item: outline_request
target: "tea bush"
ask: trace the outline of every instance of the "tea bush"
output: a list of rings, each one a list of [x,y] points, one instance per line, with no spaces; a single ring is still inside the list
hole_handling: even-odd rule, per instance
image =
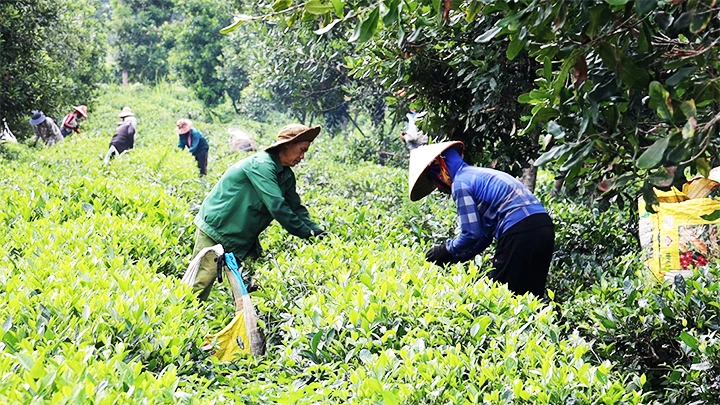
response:
[[[244,358],[225,364],[201,349],[206,334],[219,331],[231,319],[233,310],[226,285],[214,289],[207,304],[199,304],[179,279],[189,261],[193,240],[192,219],[199,203],[228,166],[249,153],[230,153],[225,130],[232,125],[253,129],[261,145],[268,145],[284,122],[215,121],[181,88],[162,84],[159,88],[133,87],[125,89],[108,87],[80,133],[49,150],[18,145],[12,161],[0,154],[0,233],[7,236],[0,246],[0,295],[7,304],[0,309],[0,388],[0,401],[4,403],[466,403],[556,404],[561,403],[632,404],[707,399],[717,383],[717,283],[701,273],[684,288],[643,283],[632,264],[616,257],[631,255],[630,237],[611,224],[621,213],[595,214],[561,200],[547,202],[558,224],[559,253],[551,286],[562,292],[562,304],[516,295],[483,277],[488,268],[487,256],[443,269],[424,262],[424,251],[454,232],[454,208],[448,198],[432,195],[419,204],[407,201],[407,170],[350,158],[351,140],[322,133],[296,171],[299,191],[310,212],[331,235],[314,243],[292,237],[275,223],[260,237],[266,254],[249,265],[259,289],[252,294],[268,339],[268,353],[261,359]],[[175,119],[188,115],[211,142],[209,176],[200,179],[192,155],[176,149]],[[140,118],[136,148],[105,165],[102,160],[115,125],[115,114],[129,104]],[[647,331],[658,346],[671,348],[668,356],[645,362],[633,342],[655,344],[640,331]],[[639,304],[654,294],[663,297],[664,307]],[[668,363],[661,373],[650,373],[660,360]],[[658,384],[666,384],[668,392],[657,391]]]

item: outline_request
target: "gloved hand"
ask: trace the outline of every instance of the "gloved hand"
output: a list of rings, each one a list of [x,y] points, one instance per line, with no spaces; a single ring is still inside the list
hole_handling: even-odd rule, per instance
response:
[[[453,259],[451,255],[447,250],[445,243],[442,243],[430,249],[426,254],[426,261],[442,266],[449,263],[453,263]]]

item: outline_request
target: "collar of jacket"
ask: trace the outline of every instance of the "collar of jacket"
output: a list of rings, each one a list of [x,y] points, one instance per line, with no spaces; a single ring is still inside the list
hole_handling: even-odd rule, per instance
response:
[[[274,149],[269,151],[264,151],[259,153],[267,153],[271,158],[274,164],[277,166],[278,170],[277,174],[279,180],[283,180],[287,177],[287,173],[291,171],[291,167],[285,167],[283,166],[278,153]]]

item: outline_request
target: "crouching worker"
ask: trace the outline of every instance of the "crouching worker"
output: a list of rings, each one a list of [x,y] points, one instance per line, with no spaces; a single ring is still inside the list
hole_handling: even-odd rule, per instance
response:
[[[109,149],[105,157],[105,163],[111,159],[116,155],[118,155],[134,147],[135,128],[131,122],[123,122],[118,126],[114,135],[111,139]]]
[[[35,139],[33,143],[33,146],[37,145],[38,140],[42,139],[47,147],[51,147],[64,139],[59,128],[53,119],[45,116],[41,111],[34,111],[29,121],[35,134]]]
[[[426,255],[427,261],[440,265],[469,260],[486,249],[497,238],[497,245],[493,264],[494,268],[488,275],[491,279],[506,284],[510,290],[517,294],[531,293],[539,297],[544,297],[546,281],[554,248],[554,224],[542,205],[526,186],[510,175],[493,169],[470,166],[462,160],[463,142],[453,141],[418,147],[411,151],[409,177],[410,199],[414,201],[420,200],[435,189],[451,195],[456,204],[461,230],[460,235],[432,248]]]
[[[267,228],[274,218],[291,234],[302,238],[319,237],[326,233],[311,220],[307,209],[302,205],[296,190],[296,178],[291,168],[302,160],[310,145],[320,132],[320,126],[311,128],[296,123],[283,127],[279,132],[276,141],[264,150],[237,162],[226,171],[204,200],[194,221],[197,226],[193,258],[203,249],[221,243],[226,252],[232,252],[238,260],[257,257],[262,253],[258,238],[261,232]],[[214,255],[207,255],[202,258],[193,289],[203,301],[207,299],[217,275]],[[246,284],[251,285],[248,279]]]
[[[201,177],[207,175],[207,169],[209,145],[207,141],[201,133],[197,129],[193,128],[192,122],[187,119],[181,119],[177,121],[176,133],[179,135],[178,148],[183,149],[188,148],[188,151],[195,157],[200,173]]]

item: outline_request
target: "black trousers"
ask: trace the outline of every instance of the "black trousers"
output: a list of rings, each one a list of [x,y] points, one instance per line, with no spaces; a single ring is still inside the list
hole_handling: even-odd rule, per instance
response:
[[[499,237],[493,264],[495,269],[487,275],[492,279],[507,285],[510,290],[519,295],[529,292],[539,297],[544,297],[548,272],[554,249],[554,226],[548,214],[535,214],[524,219],[513,226]]]
[[[200,171],[200,175],[201,177],[206,175],[207,173],[208,151],[206,150],[207,151],[200,152],[195,155],[198,167]]]

